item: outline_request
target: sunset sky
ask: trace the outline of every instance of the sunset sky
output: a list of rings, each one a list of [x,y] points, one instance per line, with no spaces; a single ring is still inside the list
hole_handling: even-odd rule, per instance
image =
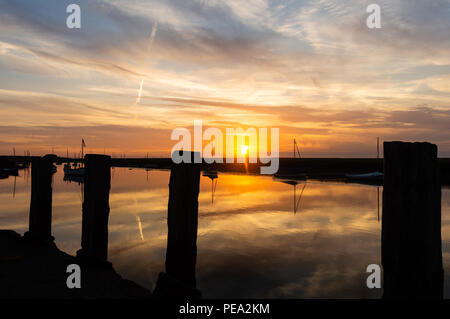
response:
[[[60,155],[79,151],[82,136],[86,141],[88,152],[123,154],[130,156],[169,156],[175,141],[170,140],[171,131],[178,127],[192,128],[194,120],[202,120],[205,128],[276,127],[280,129],[280,151],[282,156],[292,156],[292,139],[297,138],[303,157],[376,157],[376,136],[384,140],[427,141],[437,143],[441,157],[450,157],[450,0],[444,0],[309,0],[287,1],[249,0],[158,0],[85,0],[0,0],[0,154],[11,154],[14,146],[18,155],[29,149],[33,155],[54,152]],[[367,7],[372,2],[381,6],[381,30],[366,27]],[[71,2],[81,6],[81,29],[68,29],[66,8]]]

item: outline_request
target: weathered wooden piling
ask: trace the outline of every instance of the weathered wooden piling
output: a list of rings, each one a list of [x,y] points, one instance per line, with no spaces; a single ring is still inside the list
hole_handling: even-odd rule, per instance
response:
[[[196,287],[195,271],[197,248],[196,244],[197,238],[198,216],[198,202],[200,175],[200,164],[188,163],[172,164],[169,187],[168,217],[167,221],[168,225],[168,235],[166,257],[166,273],[185,284],[191,287]],[[194,153],[191,154],[193,159]]]
[[[31,177],[31,195],[29,217],[29,230],[25,235],[26,237],[45,241],[53,241],[54,239],[51,234],[52,214],[52,186],[53,162],[51,158],[47,156],[40,158],[35,158],[32,160]]]
[[[110,209],[109,204],[110,180],[110,174],[111,160],[110,156],[102,155],[89,154],[85,156],[85,172],[84,199],[82,207],[82,241],[81,243],[82,249],[78,251],[77,255],[83,258],[103,262],[107,262],[108,238],[108,222]]]
[[[443,273],[441,239],[441,189],[437,153],[437,146],[429,143],[384,142],[384,176],[382,230],[382,260],[384,275],[384,298],[443,298]]]

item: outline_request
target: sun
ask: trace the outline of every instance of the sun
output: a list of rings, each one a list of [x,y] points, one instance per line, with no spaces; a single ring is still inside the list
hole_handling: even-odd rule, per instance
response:
[[[246,155],[248,151],[248,147],[249,148],[247,145],[242,145],[241,150],[241,155]]]

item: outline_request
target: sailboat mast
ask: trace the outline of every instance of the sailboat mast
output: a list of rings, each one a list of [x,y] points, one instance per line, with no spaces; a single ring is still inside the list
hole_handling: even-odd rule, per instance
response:
[[[299,158],[301,158],[300,152],[297,144],[295,138],[294,139],[294,143],[293,148],[294,154],[294,158],[296,158],[296,153],[297,153]]]
[[[378,219],[378,223],[380,220],[380,197],[379,188],[381,187],[377,187],[377,207]]]
[[[296,148],[295,150],[296,141],[294,137],[293,151],[294,155],[294,160],[296,157]]]
[[[377,159],[379,159],[379,143],[380,137],[377,137]]]

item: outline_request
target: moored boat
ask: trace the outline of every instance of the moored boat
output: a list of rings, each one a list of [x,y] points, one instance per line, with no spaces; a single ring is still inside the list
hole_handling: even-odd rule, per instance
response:
[[[345,176],[349,179],[378,179],[383,178],[384,174],[380,172],[369,172],[371,173],[355,174],[346,174]]]
[[[70,163],[66,163],[64,166],[64,172],[65,176],[84,176],[85,174],[85,168],[81,166],[77,166],[79,165],[75,163],[73,163],[71,167]],[[81,149],[81,158],[83,158],[84,154],[85,141],[82,138]]]
[[[303,173],[282,173],[280,174],[278,173],[273,175],[273,179],[276,181],[282,182],[286,184],[292,185],[296,185],[297,184],[301,181],[305,181],[307,179],[307,175]]]
[[[208,170],[203,172],[203,176],[208,177],[212,179],[218,178],[218,174],[216,170]]]
[[[64,167],[64,173],[65,175],[78,176],[84,176],[85,174],[85,168],[83,167],[72,168],[69,164],[65,164]]]
[[[355,174],[346,174],[346,181],[352,183],[356,183],[360,184],[378,186],[382,186],[383,184],[383,178],[384,174],[380,172],[369,172],[371,173]]]
[[[377,166],[376,171],[372,172],[353,174],[345,174],[347,181],[352,182],[357,182],[365,184],[377,185],[381,185],[383,181],[383,179],[384,173],[380,172]],[[379,159],[380,155],[379,153],[380,149],[379,145],[380,141],[380,139],[378,136],[377,141],[377,160]]]
[[[12,167],[14,168],[2,168],[0,172],[2,174],[9,176],[18,176],[18,168],[16,167]]]
[[[80,183],[78,184],[84,183],[84,179],[85,179],[84,175],[74,175],[66,174],[63,179],[65,181],[71,182],[75,182]]]

